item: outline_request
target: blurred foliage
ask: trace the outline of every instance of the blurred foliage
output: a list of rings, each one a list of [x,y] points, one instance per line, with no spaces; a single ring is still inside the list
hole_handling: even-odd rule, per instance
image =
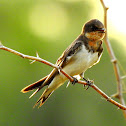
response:
[[[32,109],[32,107],[40,95],[41,95],[42,91],[37,94],[30,100],[28,98],[32,92],[25,94],[20,93],[20,91],[23,87],[28,85],[48,74],[52,68],[40,63],[28,64],[31,62],[26,59],[23,59],[15,55],[5,51],[0,50],[0,72],[1,70],[0,79],[1,98],[0,109],[0,126],[41,126],[39,125],[47,126],[55,126],[60,125],[66,126],[70,125],[75,126],[91,125],[96,126],[102,125],[103,126],[119,126],[117,125],[123,126],[125,125],[125,121],[121,110],[116,110],[118,108],[102,99],[100,95],[92,89],[85,91],[81,85],[77,84],[74,86],[65,87],[67,83],[66,83],[53,93],[53,94],[45,104],[39,109]],[[90,1],[86,0],[11,0],[13,1],[5,0],[0,0],[0,39],[5,46],[12,48],[25,54],[31,55],[35,55],[36,50],[42,58],[55,63],[56,60],[70,43],[80,34],[82,26],[86,21],[90,20],[93,14],[95,7],[99,8],[99,4],[94,4],[93,0]],[[86,78],[94,79],[96,85],[109,95],[110,95],[116,92],[116,81],[115,76],[113,71],[113,67],[110,60],[104,44],[104,52],[102,57],[100,63],[88,70],[85,74]],[[111,39],[112,45],[115,52],[119,60],[125,68],[126,65],[125,62],[126,60],[123,55],[123,51],[116,40]],[[100,9],[101,13],[101,17],[93,16],[93,17],[102,19],[103,14]]]

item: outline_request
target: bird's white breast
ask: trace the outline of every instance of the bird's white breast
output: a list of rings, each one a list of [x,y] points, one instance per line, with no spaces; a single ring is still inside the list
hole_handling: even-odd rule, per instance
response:
[[[72,76],[79,74],[82,74],[80,73],[84,72],[89,68],[95,63],[97,62],[98,58],[98,52],[93,53],[88,51],[85,47],[84,45],[83,45],[80,51],[79,51],[73,56],[72,55],[70,60],[72,60],[73,57],[73,63],[72,61],[69,65],[69,62],[63,69],[65,72]]]
[[[71,62],[67,62],[69,63],[65,65],[67,66],[64,66],[63,70],[68,74],[71,76],[74,76],[82,73],[83,72],[84,72],[94,64],[98,61],[98,52],[93,53],[91,52],[87,52],[89,51],[85,48],[84,44],[79,52],[78,50],[78,52],[75,55],[68,57],[68,60],[71,60]],[[68,78],[61,73],[57,75],[50,84],[48,88],[56,89],[57,88],[63,84],[67,79]]]

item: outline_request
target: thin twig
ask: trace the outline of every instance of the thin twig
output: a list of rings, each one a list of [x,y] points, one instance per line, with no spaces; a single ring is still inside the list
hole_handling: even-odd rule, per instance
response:
[[[2,49],[6,51],[10,52],[19,56],[23,58],[29,59],[35,61],[41,62],[54,68],[56,68],[60,70],[60,72],[64,74],[71,82],[75,80],[70,76],[67,74],[61,69],[60,68],[59,66],[55,65],[52,63],[41,58],[37,56],[37,57],[26,55],[24,54],[9,48],[3,45],[2,44],[0,41],[0,49]]]
[[[65,72],[59,67],[47,61],[42,59],[39,57],[37,57],[25,55],[19,52],[4,46],[0,43],[0,49],[2,49],[12,53],[21,57],[37,61],[41,62],[52,67],[57,69],[63,74],[72,82],[75,80],[69,75]],[[126,110],[126,106],[123,105],[115,101],[110,97],[108,96],[94,84],[89,85],[95,90],[101,95],[108,101],[115,105],[119,108],[125,110]],[[78,80],[78,82],[77,83],[85,85],[88,85],[85,81]]]
[[[37,58],[33,56],[26,55],[24,54],[9,48],[2,45],[2,43],[0,43],[0,49],[2,49],[17,55],[23,58],[30,59],[34,61],[34,60],[37,61],[41,62],[45,64],[58,69],[58,66],[55,65],[50,62],[47,61],[38,57]]]
[[[107,11],[108,9],[105,5],[104,1],[102,0],[100,0],[104,10],[104,23],[106,30],[106,34],[104,38],[105,43],[109,54],[111,59],[111,61],[113,64],[114,69],[117,82],[117,92],[115,96],[119,99],[121,104],[125,106],[125,102],[123,97],[122,88],[121,77],[119,68],[118,63],[113,50],[111,46],[110,42],[108,38],[107,29]],[[123,111],[124,116],[126,119],[126,111]]]

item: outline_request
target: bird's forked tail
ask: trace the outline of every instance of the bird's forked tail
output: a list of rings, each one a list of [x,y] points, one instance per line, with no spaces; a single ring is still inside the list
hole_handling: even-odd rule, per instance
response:
[[[44,83],[44,82],[47,78],[47,76],[38,81],[34,83],[29,85],[21,90],[22,93],[26,93],[34,89],[38,89],[28,98],[30,98],[36,94],[41,88],[47,85],[49,85],[49,83]],[[35,105],[36,107],[39,102],[40,102],[39,108],[40,107],[41,107],[53,92],[53,90],[46,88],[48,89],[45,89],[43,93],[36,103],[33,107],[34,109]]]

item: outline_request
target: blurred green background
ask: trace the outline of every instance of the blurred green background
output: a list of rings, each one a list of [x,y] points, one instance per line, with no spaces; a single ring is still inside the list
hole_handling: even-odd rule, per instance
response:
[[[30,61],[22,58],[10,53],[0,49],[0,126],[61,126],[104,126],[125,126],[126,123],[121,110],[117,110],[117,107],[107,102],[95,91],[91,87],[86,91],[84,90],[82,85],[77,84],[74,86],[70,85],[67,89],[66,87],[66,83],[53,93],[53,94],[43,106],[39,109],[35,108],[35,109],[32,108],[35,103],[41,94],[43,90],[38,93],[31,99],[28,98],[32,92],[23,94],[19,91],[24,87],[38,80],[48,74],[52,69],[52,68],[43,64],[36,62],[30,65]],[[91,0],[26,0],[0,0],[0,39],[4,45],[11,48],[28,55],[35,55],[36,51],[39,53],[40,57],[54,63],[61,54],[72,41],[80,34],[83,24],[87,21],[93,18],[97,18],[103,21],[103,11],[99,0],[95,1]],[[104,52],[101,59],[100,63],[94,66],[85,73],[86,78],[94,79],[96,85],[109,95],[113,95],[116,91],[116,81],[111,62],[104,43]],[[124,44],[120,43],[119,39],[115,39],[115,37],[110,35],[110,40],[115,53],[120,62],[126,71],[126,53]],[[100,16],[96,14],[97,11],[100,12]],[[114,31],[119,35],[118,31]],[[124,93],[124,95],[126,101],[126,96]],[[125,79],[123,83],[126,83]],[[111,28],[109,34],[112,30]],[[123,38],[124,41],[126,38]]]

